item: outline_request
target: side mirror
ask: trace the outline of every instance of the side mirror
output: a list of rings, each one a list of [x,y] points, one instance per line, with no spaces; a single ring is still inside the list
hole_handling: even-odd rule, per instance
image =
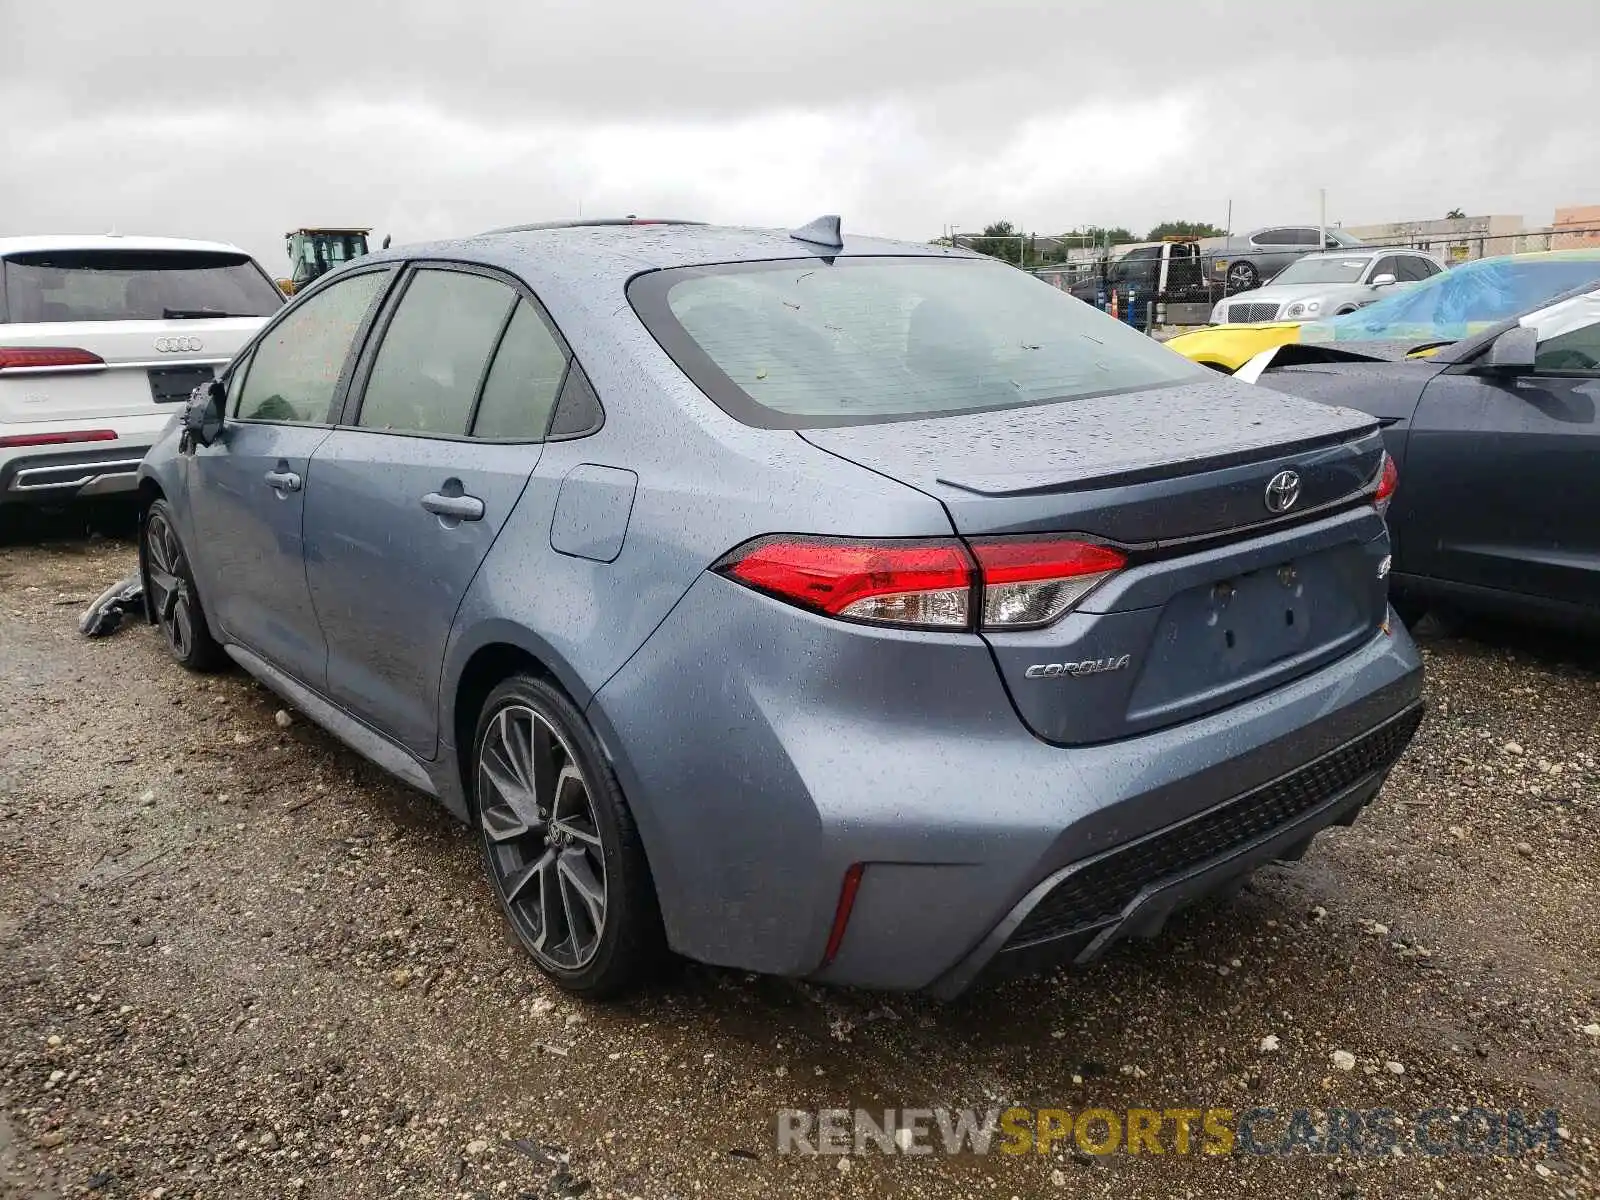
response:
[[[1497,373],[1515,373],[1532,371],[1535,365],[1538,337],[1537,330],[1528,327],[1518,326],[1507,330],[1495,338],[1480,361],[1482,369]]]
[[[190,445],[210,446],[222,431],[226,389],[220,380],[213,380],[194,389],[187,402],[182,419],[184,441]]]
[[[1387,272],[1374,276],[1370,281],[1370,286],[1377,288],[1391,286],[1397,282],[1397,277],[1392,273]]]

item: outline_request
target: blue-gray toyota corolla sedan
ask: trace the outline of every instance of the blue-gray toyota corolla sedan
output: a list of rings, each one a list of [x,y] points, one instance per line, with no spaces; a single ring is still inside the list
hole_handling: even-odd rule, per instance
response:
[[[826,217],[793,232],[637,221],[520,228],[364,257],[297,296],[187,408],[141,467],[141,559],[149,611],[180,664],[200,670],[232,659],[337,737],[470,822],[506,916],[540,967],[573,991],[607,995],[639,980],[670,951],[712,963],[833,983],[956,994],[983,975],[1092,958],[1122,937],[1157,932],[1170,912],[1274,859],[1295,859],[1322,827],[1351,821],[1373,798],[1420,721],[1420,656],[1387,607],[1385,506],[1396,481],[1374,419],[1222,378],[1021,271],[962,251],[849,236]]]

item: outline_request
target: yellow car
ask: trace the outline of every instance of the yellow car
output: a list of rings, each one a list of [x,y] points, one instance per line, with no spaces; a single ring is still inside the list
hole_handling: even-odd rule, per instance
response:
[[[1178,335],[1166,341],[1165,345],[1198,363],[1226,373],[1233,373],[1261,351],[1298,341],[1302,322],[1275,322],[1271,323],[1210,326]]]
[[[1600,249],[1531,252],[1478,260],[1445,271],[1392,296],[1348,314],[1323,321],[1208,326],[1167,340],[1166,345],[1196,362],[1228,374],[1236,371],[1260,352],[1289,343],[1416,342],[1416,354],[1425,354],[1600,277]]]

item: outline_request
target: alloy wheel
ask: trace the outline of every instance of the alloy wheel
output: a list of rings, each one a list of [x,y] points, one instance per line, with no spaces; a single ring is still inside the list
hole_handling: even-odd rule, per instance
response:
[[[174,654],[180,659],[187,657],[194,645],[195,604],[187,578],[187,569],[179,539],[165,517],[158,513],[150,516],[146,525],[146,568],[151,608]]]
[[[587,781],[566,741],[544,717],[526,705],[512,703],[501,708],[485,730],[479,751],[477,791],[480,822],[493,874],[509,915],[534,956],[547,966],[566,973],[581,970],[595,958],[605,928],[607,893],[604,850]]]

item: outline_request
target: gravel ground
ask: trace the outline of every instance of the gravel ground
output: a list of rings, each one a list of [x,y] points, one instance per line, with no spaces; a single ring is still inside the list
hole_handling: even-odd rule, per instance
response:
[[[92,643],[74,631],[83,603],[135,562],[128,540],[14,529],[0,540],[0,1195],[23,1197],[497,1197],[997,1196],[1236,1197],[1593,1196],[1600,1193],[1600,832],[1600,680],[1592,650],[1513,635],[1428,641],[1430,716],[1376,806],[1355,828],[1325,833],[1302,864],[1266,871],[1236,898],[1180,916],[1159,940],[1132,944],[1080,973],[1011,984],[955,1003],[843,993],[687,965],[652,994],[609,1008],[573,1003],[544,981],[505,933],[468,838],[447,817],[301,720],[279,724],[279,703],[239,673],[198,680],[169,663],[154,631],[138,626]],[[790,1157],[774,1152],[779,1108],[1011,1105],[1063,1107],[1492,1108],[1559,1109],[1564,1133],[1554,1154],[1228,1157],[1042,1155]]]

